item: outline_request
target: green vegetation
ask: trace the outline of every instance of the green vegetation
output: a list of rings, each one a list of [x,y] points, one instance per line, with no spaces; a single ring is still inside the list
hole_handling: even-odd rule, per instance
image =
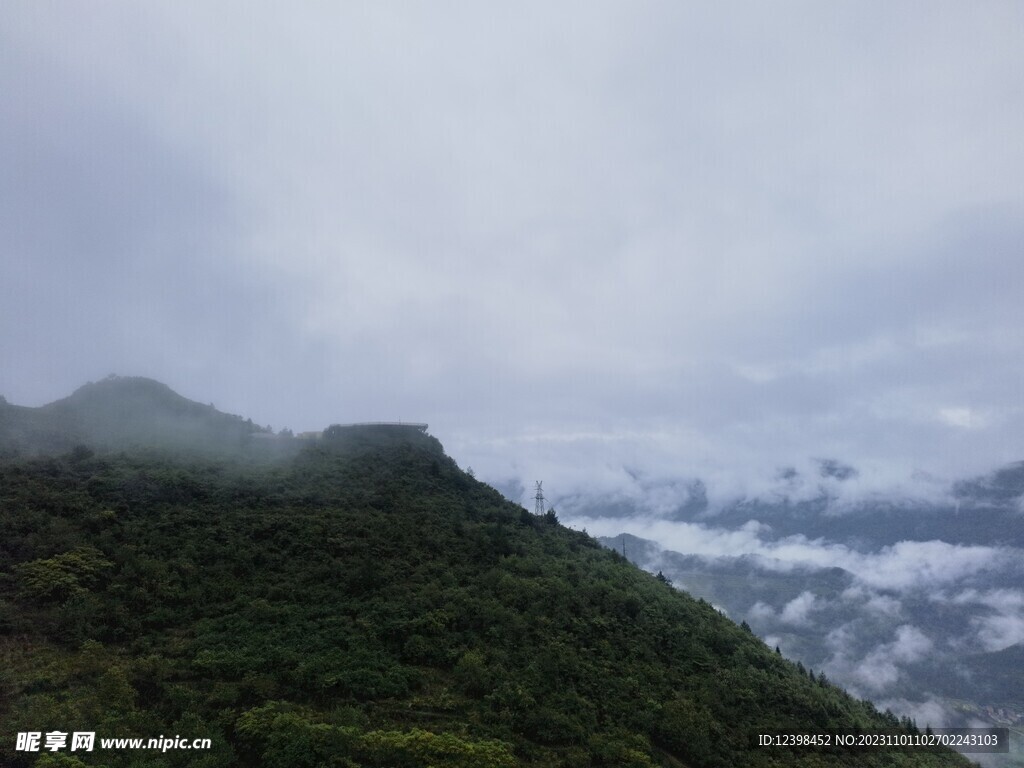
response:
[[[537,518],[459,470],[435,439],[409,430],[344,429],[280,463],[246,464],[142,452],[106,456],[81,449],[57,458],[12,459],[0,466],[0,566],[0,761],[5,765],[214,766],[466,766],[702,766],[967,765],[954,753],[846,752],[757,748],[756,735],[912,729],[790,663],[713,609],[634,567],[587,535],[560,527],[554,513]],[[100,750],[54,756],[13,751],[16,731],[94,730],[98,737],[175,735],[212,738],[213,749],[201,753]]]

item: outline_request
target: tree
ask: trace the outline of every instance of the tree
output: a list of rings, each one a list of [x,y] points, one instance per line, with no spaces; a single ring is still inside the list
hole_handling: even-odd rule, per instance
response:
[[[39,559],[16,566],[14,570],[19,576],[22,594],[30,599],[57,600],[64,600],[71,596],[85,593],[100,577],[103,571],[114,566],[100,551],[88,546],[83,546],[47,559]]]

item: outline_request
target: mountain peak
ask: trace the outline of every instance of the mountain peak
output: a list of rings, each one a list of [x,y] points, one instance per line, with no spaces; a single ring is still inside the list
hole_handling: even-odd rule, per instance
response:
[[[78,388],[69,396],[38,408],[6,408],[0,418],[0,451],[8,453],[48,454],[63,453],[80,444],[99,449],[122,450],[133,447],[146,447],[221,453],[239,450],[254,434],[267,434],[269,430],[257,426],[242,417],[221,412],[211,405],[203,405],[182,396],[163,383],[147,377],[111,375],[97,382],[90,382]]]
[[[150,378],[111,374],[97,382],[88,382],[77,389],[69,396],[43,407],[55,407],[67,402],[78,403],[87,402],[98,399],[114,397],[118,398],[149,399],[155,403],[176,401],[186,403],[191,402],[175,392],[166,384]]]

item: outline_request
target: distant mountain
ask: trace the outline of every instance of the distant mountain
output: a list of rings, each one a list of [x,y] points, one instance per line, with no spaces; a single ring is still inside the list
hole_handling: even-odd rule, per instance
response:
[[[1019,502],[1024,495],[1024,462],[1018,462],[1003,467],[988,475],[978,478],[957,483],[954,487],[954,493],[956,497],[969,503],[980,504],[985,503],[1001,506],[1020,506]]]
[[[955,699],[965,699],[964,690],[970,690],[975,701],[983,701],[988,709],[996,711],[994,723],[1000,719],[1017,720],[1024,711],[1024,644],[1019,643],[998,651],[956,657],[951,663],[942,666],[925,663],[915,664],[911,671],[921,682],[921,686]]]
[[[1018,506],[1018,497],[1007,494],[996,503],[990,496],[974,495],[965,488],[959,496],[947,502],[925,502],[903,499],[874,499],[837,510],[827,496],[805,501],[751,499],[735,503],[713,514],[675,518],[725,528],[736,528],[753,519],[771,527],[772,538],[782,538],[798,534],[812,538],[822,537],[860,549],[871,549],[908,540],[924,541],[939,540],[955,542],[966,545],[1024,546],[1024,516]]]
[[[0,454],[49,455],[64,453],[79,445],[103,451],[148,447],[206,452],[237,451],[251,444],[254,438],[271,436],[267,430],[237,416],[222,413],[210,405],[203,405],[178,395],[165,384],[143,377],[123,377],[112,375],[101,381],[84,385],[68,397],[37,408],[27,408],[0,401]]]

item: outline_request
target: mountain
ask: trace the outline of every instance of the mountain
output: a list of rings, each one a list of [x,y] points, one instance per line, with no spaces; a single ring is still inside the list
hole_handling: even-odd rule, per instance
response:
[[[734,503],[714,513],[697,516],[677,516],[676,520],[703,523],[721,527],[738,527],[751,520],[757,520],[771,526],[774,538],[801,535],[811,538],[825,537],[861,549],[890,545],[907,540],[933,540],[954,541],[961,544],[992,546],[1024,544],[1024,518],[1018,505],[1021,495],[1009,496],[1009,490],[1000,490],[1004,496],[995,499],[995,491],[986,490],[975,493],[973,484],[956,484],[947,502],[928,502],[906,499],[875,499],[836,509],[831,498],[824,496],[808,501],[793,502],[787,499],[750,499]],[[980,486],[987,478],[977,480]]]
[[[876,564],[857,573],[832,565],[784,562],[763,555],[715,556],[687,554],[667,550],[654,541],[623,534],[598,540],[650,572],[657,572],[692,595],[706,600],[735,620],[746,622],[758,636],[808,667],[827,672],[830,679],[901,713],[918,712],[934,726],[961,727],[983,724],[1013,727],[1011,754],[990,765],[1024,765],[1020,733],[1024,722],[1024,645],[1012,641],[1018,634],[1024,564],[1015,550],[1005,551],[950,546],[940,542],[903,542],[908,562],[901,566],[897,548],[884,553],[861,553],[862,561],[841,556],[844,551],[824,541],[820,546],[835,555],[835,560]],[[942,569],[966,553],[980,561],[977,569],[942,581]],[[935,578],[907,582],[902,574],[932,569]]]
[[[188,400],[161,383],[147,378],[111,376],[101,381],[84,385],[68,397],[37,408],[20,407],[0,401],[0,454],[53,455],[69,451],[77,445],[100,450],[122,450],[145,447],[152,447],[210,453],[237,452],[253,444],[254,438],[272,436],[268,429],[258,427],[240,417],[223,413],[213,407]]]
[[[1019,643],[997,651],[962,656],[952,665],[943,669],[935,665],[917,664],[915,671],[929,688],[955,699],[965,699],[965,689],[971,690],[975,701],[987,702],[980,708],[986,709],[993,722],[1018,724],[1020,713],[1024,711],[1024,644]]]
[[[969,763],[956,753],[759,745],[758,735],[876,733],[908,737],[916,726],[857,699],[784,658],[711,606],[642,571],[588,535],[560,526],[554,512],[536,517],[459,469],[437,440],[416,427],[335,427],[276,462],[250,462],[209,455],[147,449],[0,460],[0,497],[5,525],[0,542],[0,763],[6,766],[350,766],[683,766],[955,766]],[[15,733],[94,730],[96,751],[41,756],[15,749]],[[209,749],[144,754],[100,745],[103,738],[163,736],[211,740]],[[113,410],[116,426],[97,416],[78,416],[84,431],[122,438],[131,408]],[[155,399],[193,413],[160,387],[125,384],[147,407]],[[95,393],[79,390],[71,414]]]

